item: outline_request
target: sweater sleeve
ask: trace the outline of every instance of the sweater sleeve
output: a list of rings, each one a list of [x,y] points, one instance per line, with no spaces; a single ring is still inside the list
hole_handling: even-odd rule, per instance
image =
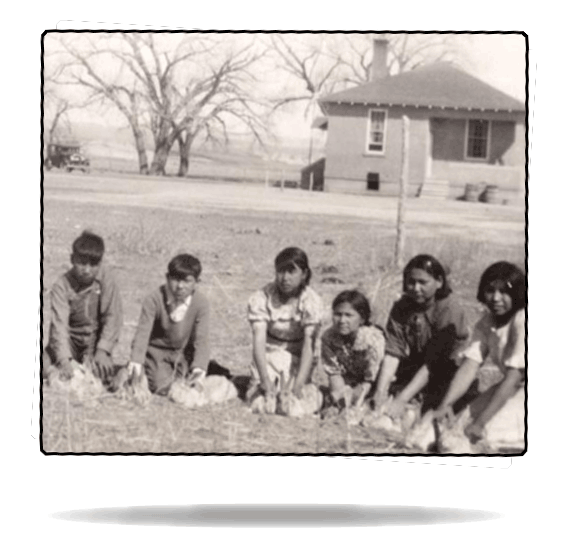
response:
[[[100,315],[101,325],[101,333],[97,348],[102,349],[111,354],[118,340],[123,321],[123,312],[121,298],[117,283],[113,274],[106,270],[102,278],[101,285]]]
[[[401,359],[408,357],[410,353],[410,349],[407,340],[403,320],[401,317],[401,300],[392,307],[386,327],[386,338],[385,353],[396,358]]]
[[[139,363],[144,364],[150,339],[157,313],[158,300],[156,294],[151,294],[145,298],[142,304],[141,313],[133,341],[130,360]]]
[[[424,359],[428,367],[448,361],[455,360],[458,354],[465,346],[470,333],[466,316],[464,309],[454,301],[451,301],[443,305],[443,309],[437,320],[435,330],[430,341],[426,347]]]
[[[206,372],[208,367],[210,356],[210,344],[209,340],[210,318],[210,305],[206,298],[201,297],[201,304],[194,321],[193,342],[194,352],[193,367],[200,368]]]
[[[49,335],[49,345],[54,355],[56,365],[73,357],[70,347],[69,324],[69,318],[70,308],[68,295],[62,282],[59,280],[52,288],[50,297],[51,307],[51,319]]]

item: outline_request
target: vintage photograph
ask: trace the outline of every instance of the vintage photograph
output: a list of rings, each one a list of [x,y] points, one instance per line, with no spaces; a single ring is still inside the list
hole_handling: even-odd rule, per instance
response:
[[[324,32],[52,31],[42,35],[42,261],[41,451],[46,454],[360,455],[365,456],[414,455],[515,456],[527,451],[526,354],[527,259],[526,220],[528,149],[528,39],[523,32]]]

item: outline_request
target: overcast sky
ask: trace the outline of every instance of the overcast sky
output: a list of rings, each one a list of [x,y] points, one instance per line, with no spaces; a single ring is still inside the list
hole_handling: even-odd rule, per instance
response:
[[[521,101],[525,101],[525,38],[520,35],[496,34],[472,34],[457,36],[457,41],[461,65],[470,73]],[[301,107],[297,106],[277,117],[277,132],[283,137],[308,138],[310,122],[304,118],[304,103]],[[282,87],[287,80],[282,75],[279,71],[269,72],[264,69],[264,88],[270,89],[274,86]],[[94,122],[100,122],[99,114],[93,114],[73,113],[75,120]],[[126,125],[125,119],[118,119],[113,115],[109,117],[101,117],[105,122],[113,124],[117,122],[121,125]],[[306,41],[306,35],[301,35],[298,39]],[[238,36],[242,41],[249,36]]]

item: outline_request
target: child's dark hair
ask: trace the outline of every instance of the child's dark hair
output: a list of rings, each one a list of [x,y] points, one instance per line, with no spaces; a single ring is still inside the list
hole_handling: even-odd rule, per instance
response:
[[[506,293],[511,297],[513,310],[516,311],[525,307],[526,303],[526,277],[522,270],[513,264],[505,261],[501,261],[493,264],[486,269],[481,277],[478,289],[477,297],[478,301],[485,303],[485,292],[488,286],[496,282],[502,282]]]
[[[99,236],[86,229],[73,243],[72,248],[73,257],[77,257],[82,261],[84,261],[94,266],[98,265],[101,261],[105,250],[103,239]]]
[[[413,269],[421,269],[437,280],[442,280],[442,286],[435,292],[435,300],[441,300],[447,297],[452,291],[448,283],[446,271],[439,261],[431,255],[422,254],[417,256],[410,260],[404,269],[403,274],[403,290],[405,293],[408,276]]]
[[[168,277],[172,279],[181,280],[186,280],[188,276],[191,276],[198,280],[202,270],[201,262],[194,256],[187,254],[181,254],[174,257],[168,264]]]
[[[292,270],[295,266],[301,269],[306,274],[302,284],[302,288],[308,285],[310,281],[312,273],[309,266],[307,254],[302,249],[294,247],[289,247],[280,252],[275,259],[275,267],[276,271]]]
[[[338,306],[345,303],[349,303],[363,319],[365,325],[370,325],[371,311],[369,302],[365,296],[360,292],[356,290],[348,290],[341,292],[337,295],[332,304],[332,310],[335,311]]]

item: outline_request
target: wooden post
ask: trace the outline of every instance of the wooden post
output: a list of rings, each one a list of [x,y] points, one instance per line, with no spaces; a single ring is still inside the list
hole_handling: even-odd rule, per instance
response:
[[[402,163],[400,181],[400,188],[398,205],[397,228],[397,234],[394,259],[395,266],[401,270],[404,265],[405,226],[405,206],[408,192],[409,142],[409,128],[410,122],[408,116],[402,116],[403,137],[402,156]]]
[[[314,179],[314,174],[313,170],[311,170],[310,175],[310,180],[309,191],[313,191]]]

